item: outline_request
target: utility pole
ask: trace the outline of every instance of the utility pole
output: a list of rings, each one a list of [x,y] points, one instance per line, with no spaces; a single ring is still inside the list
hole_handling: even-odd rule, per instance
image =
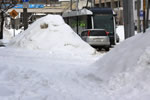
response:
[[[25,31],[28,27],[28,19],[27,8],[23,8],[23,19],[24,29]]]
[[[143,0],[143,32],[144,34],[146,30],[146,26],[145,21],[146,23],[145,16],[146,4],[146,0]]]
[[[140,14],[141,2],[141,0],[137,0],[137,6],[136,4],[137,8],[137,32],[140,33],[141,31],[141,27]]]
[[[76,10],[79,10],[78,3],[79,5],[79,0],[76,0]]]
[[[91,0],[91,7],[94,7],[95,5],[95,0]]]
[[[72,0],[70,0],[70,10],[72,10]]]
[[[88,4],[89,0],[87,0],[86,5],[87,8],[88,6]]]
[[[107,7],[107,3],[106,0],[104,0],[104,7]]]
[[[120,4],[121,4],[120,0],[118,0],[117,5],[117,10],[118,8],[117,13],[117,23],[119,26],[120,22],[121,16],[120,8]]]
[[[99,0],[99,7],[102,7],[101,2],[101,0]]]
[[[150,1],[148,0],[147,1],[147,10],[146,23],[146,28],[150,27],[149,26],[149,21],[148,23],[149,19],[149,10],[150,4],[149,6]]]
[[[123,8],[124,20],[124,24],[125,38],[126,39],[134,35],[134,23],[133,10],[133,0],[123,0]]]
[[[0,11],[0,39],[3,39],[3,32],[4,20],[4,12],[2,11]]]
[[[23,0],[23,21],[24,29],[25,31],[28,27],[28,16],[27,9],[29,5],[29,0]]]

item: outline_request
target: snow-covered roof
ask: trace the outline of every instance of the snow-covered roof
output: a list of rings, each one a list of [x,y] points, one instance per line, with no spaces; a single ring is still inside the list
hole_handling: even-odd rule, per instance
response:
[[[66,17],[79,16],[88,15],[92,15],[93,14],[90,10],[83,8],[85,9],[82,9],[74,11],[69,10],[65,11],[62,15],[62,17]]]

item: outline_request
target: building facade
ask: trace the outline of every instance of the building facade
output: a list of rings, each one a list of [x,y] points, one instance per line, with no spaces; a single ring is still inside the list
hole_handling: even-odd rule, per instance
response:
[[[111,3],[113,2],[113,7],[115,8],[122,7],[123,6],[122,1],[124,0],[95,0],[95,5],[98,6],[99,6],[99,2],[101,2],[101,7],[111,7],[112,5]]]

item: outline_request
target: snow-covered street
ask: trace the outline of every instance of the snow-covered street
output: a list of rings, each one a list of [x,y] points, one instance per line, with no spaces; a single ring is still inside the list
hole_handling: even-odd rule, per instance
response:
[[[1,100],[11,100],[9,99],[18,100],[43,100],[47,98],[47,100],[55,99],[58,100],[63,99],[61,98],[67,99],[71,98],[72,100],[74,97],[74,100],[81,97],[85,99],[90,92],[90,91],[85,92],[86,82],[85,84],[82,80],[82,73],[80,76],[80,72],[86,68],[86,66],[94,61],[94,56],[89,57],[84,56],[84,57],[80,56],[63,54],[55,54],[47,52],[33,51],[19,50],[7,48],[6,49],[4,48],[5,49],[0,49],[1,53],[0,54],[0,60],[2,64],[1,63],[0,71],[1,75],[0,80],[1,87],[0,96]],[[90,98],[92,98],[90,95]]]
[[[150,90],[149,86],[150,82],[150,44],[149,40],[150,36],[150,29],[144,34],[140,33],[124,41],[123,30],[122,25],[118,30],[118,34],[121,39],[121,43],[117,45],[113,48],[107,53],[102,53],[98,52],[93,48],[82,40],[63,20],[60,16],[56,15],[48,15],[38,20],[31,25],[28,29],[9,41],[8,46],[0,48],[0,100],[149,100],[150,96]],[[44,24],[49,26],[43,29],[39,26],[44,25]]]

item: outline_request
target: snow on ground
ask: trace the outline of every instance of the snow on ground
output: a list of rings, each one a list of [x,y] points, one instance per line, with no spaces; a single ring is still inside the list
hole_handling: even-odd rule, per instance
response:
[[[21,34],[18,35],[15,39],[10,42],[9,46],[14,47],[25,48],[37,50],[47,50],[53,52],[65,52],[70,53],[74,52],[87,54],[94,54],[96,51],[88,44],[81,39],[64,21],[61,16],[57,15],[48,15],[44,17],[39,19],[35,22],[25,31]],[[84,50],[81,49],[85,48],[84,49]]]
[[[120,39],[120,41],[124,41],[125,40],[124,37],[125,37],[124,34],[124,26],[122,25],[118,26],[117,25],[116,32],[118,35]]]
[[[94,96],[94,98],[98,98],[95,94],[91,95],[91,91],[85,88],[87,84],[82,81],[82,77],[80,78],[79,72],[87,66],[95,61],[99,56],[95,53],[95,49],[94,49],[86,43],[77,35],[72,30],[67,24],[65,24],[61,17],[57,15],[48,15],[38,20],[30,26],[27,30],[20,34],[11,41],[6,48],[0,48],[0,62],[2,63],[0,66],[0,100],[71,100],[79,100],[88,98],[92,100]],[[41,29],[41,25],[46,25],[47,23],[48,27]]]
[[[93,94],[92,94],[84,81],[82,81],[82,77],[81,77],[79,72],[85,68],[86,68],[86,66],[94,61],[93,57],[82,56],[78,56],[76,55],[72,56],[65,54],[57,54],[39,51],[31,51],[18,49],[2,48],[4,49],[0,49],[0,62],[2,63],[0,67],[0,99],[3,100],[55,100],[78,100],[84,100],[88,98],[92,100],[94,96],[94,98],[99,98]]]
[[[64,23],[60,17],[48,15],[34,23],[26,31],[19,35],[13,40],[11,42],[8,47],[0,48],[0,100],[149,100],[150,96],[150,90],[149,86],[150,82],[150,44],[149,40],[150,36],[150,29],[144,34],[139,34],[124,41],[119,44],[109,52],[100,59],[99,58],[103,55],[97,54],[94,55],[90,53],[94,50],[84,42],[82,42],[80,38],[72,32],[68,26]],[[48,24],[48,28],[44,29],[40,29],[40,25],[43,25],[43,21]],[[69,47],[65,45],[66,43],[70,44]],[[58,24],[54,23],[56,18],[57,23]],[[63,30],[68,29],[65,31]]]

